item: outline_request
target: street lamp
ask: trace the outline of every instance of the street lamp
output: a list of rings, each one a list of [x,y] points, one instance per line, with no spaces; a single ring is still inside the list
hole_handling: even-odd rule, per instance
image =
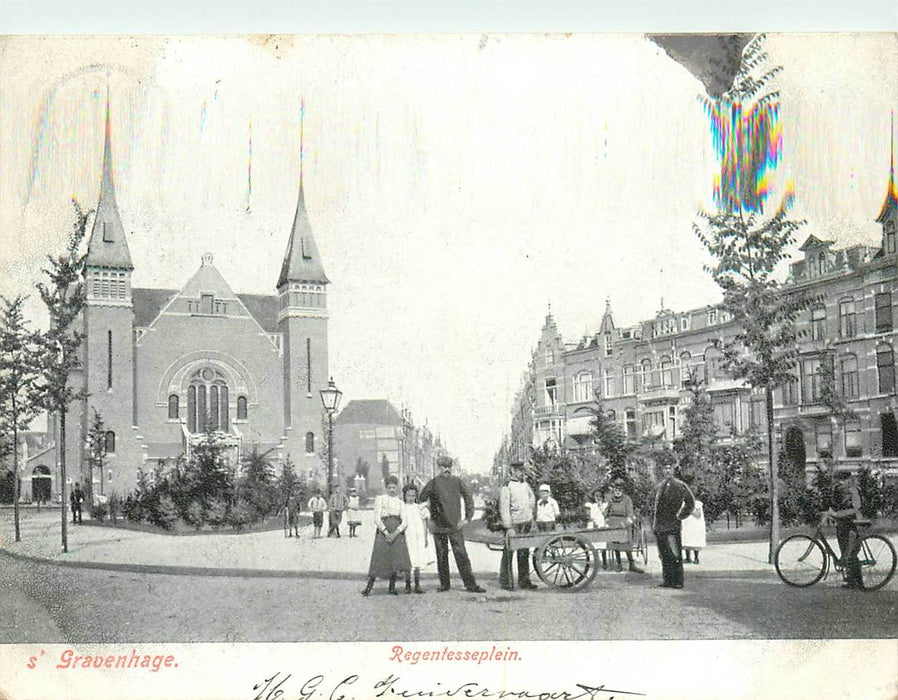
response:
[[[336,387],[333,379],[331,376],[327,388],[319,390],[323,406],[328,416],[328,421],[327,484],[327,494],[329,499],[331,495],[333,472],[333,415],[337,410],[343,393]]]

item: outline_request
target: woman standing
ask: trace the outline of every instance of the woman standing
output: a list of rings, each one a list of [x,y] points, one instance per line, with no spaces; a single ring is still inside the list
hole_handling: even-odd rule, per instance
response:
[[[696,498],[694,508],[690,516],[686,517],[682,524],[682,544],[685,554],[685,563],[690,563],[699,564],[699,553],[700,549],[706,546],[706,524],[704,515],[702,502]]]
[[[617,478],[612,482],[611,497],[608,501],[605,514],[607,528],[630,528],[635,522],[635,515],[631,498],[624,491],[624,480]],[[622,571],[621,558],[621,550],[625,551],[628,562],[629,571],[637,573],[644,573],[642,568],[636,565],[633,557],[631,544],[627,542],[611,542],[609,548],[614,552],[617,571]]]
[[[406,541],[409,554],[410,566],[414,571],[414,593],[419,594],[425,593],[420,584],[420,569],[434,561],[433,548],[429,546],[428,526],[429,512],[427,505],[418,503],[419,489],[414,483],[408,483],[403,490],[407,520]],[[406,571],[406,593],[412,593],[411,580],[411,573]]]
[[[369,567],[367,586],[362,592],[363,597],[369,595],[377,578],[389,578],[389,593],[397,595],[395,584],[398,573],[410,571],[410,563],[405,534],[407,527],[405,503],[398,497],[399,481],[396,476],[392,475],[385,480],[387,493],[376,497],[374,503],[374,521],[377,528]]]

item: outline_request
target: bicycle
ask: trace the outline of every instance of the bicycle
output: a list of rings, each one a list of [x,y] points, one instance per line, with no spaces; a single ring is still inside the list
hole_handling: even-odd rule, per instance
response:
[[[834,551],[823,533],[823,521],[818,524],[813,535],[801,534],[792,535],[781,542],[776,550],[774,561],[777,574],[786,584],[797,587],[809,587],[828,575],[831,564],[845,576],[845,567],[841,559]],[[860,528],[869,526],[870,522],[855,522],[861,541],[858,557],[863,579],[863,590],[872,591],[880,589],[890,581],[896,569],[896,551],[889,540],[879,534],[861,534]]]

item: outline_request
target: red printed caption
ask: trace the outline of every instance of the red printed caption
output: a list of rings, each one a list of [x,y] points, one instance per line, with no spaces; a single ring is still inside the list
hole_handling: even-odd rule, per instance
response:
[[[63,670],[106,669],[126,669],[143,670],[155,673],[163,669],[179,667],[174,655],[160,655],[140,654],[133,648],[129,654],[101,654],[93,655],[76,653],[73,649],[66,649],[61,652],[55,664],[55,668]],[[30,669],[35,669],[46,654],[42,649],[39,655],[30,656],[26,666]]]
[[[391,652],[390,661],[415,665],[420,662],[438,662],[457,661],[477,663],[521,661],[519,653],[511,647],[500,649],[494,645],[490,648],[477,650],[455,649],[448,646],[423,650],[408,650],[400,645],[394,645]]]

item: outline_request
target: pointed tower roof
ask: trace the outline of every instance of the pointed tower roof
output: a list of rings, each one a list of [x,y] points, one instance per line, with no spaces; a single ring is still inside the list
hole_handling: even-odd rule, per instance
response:
[[[329,281],[326,276],[305,206],[302,178],[300,184],[298,202],[292,229],[277,285],[278,289],[288,282],[314,282],[327,284]]]
[[[615,324],[614,324],[610,301],[610,297],[606,297],[606,302],[605,311],[600,326],[599,333],[601,334],[612,333],[615,329]]]
[[[891,211],[898,207],[898,188],[896,188],[895,176],[894,143],[894,114],[892,120],[892,134],[890,144],[891,153],[889,179],[886,196],[879,214],[876,219],[876,223],[884,223],[888,217]]]
[[[129,248],[116,204],[113,174],[109,99],[107,94],[106,107],[104,155],[102,177],[99,200],[89,242],[86,261],[88,266],[110,267],[128,269],[133,269]]]

